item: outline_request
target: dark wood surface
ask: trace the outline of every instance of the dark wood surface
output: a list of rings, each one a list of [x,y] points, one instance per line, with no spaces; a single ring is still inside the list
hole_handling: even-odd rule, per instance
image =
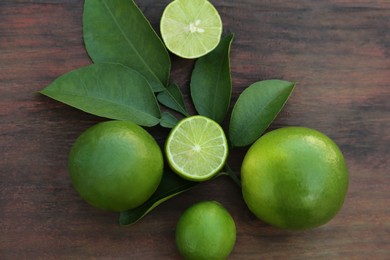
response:
[[[36,93],[62,74],[91,63],[82,42],[82,0],[0,0],[0,6],[0,259],[179,259],[174,240],[174,226],[183,210],[195,202],[208,199],[221,201],[232,214],[237,224],[237,242],[230,259],[390,259],[390,42],[390,1],[349,0],[313,1],[281,1],[243,0],[213,1],[223,20],[225,32],[234,32],[236,37],[232,47],[231,60],[233,83],[233,103],[244,88],[257,81],[274,78],[297,81],[298,85],[287,104],[270,129],[293,125],[312,127],[325,133],[338,143],[346,158],[350,172],[350,186],[344,206],[337,216],[327,224],[311,231],[293,232],[273,228],[254,218],[245,205],[238,189],[229,179],[221,178],[204,184],[164,203],[136,225],[125,227],[118,226],[118,214],[99,211],[89,206],[79,198],[71,185],[66,166],[68,152],[76,137],[88,127],[103,120],[49,99]],[[188,84],[193,62],[173,57],[172,79],[183,87],[189,105]],[[137,1],[154,28],[158,28],[158,23],[163,9],[169,1]],[[239,171],[240,164],[246,149],[233,150],[229,159],[235,171]],[[167,131],[160,128],[149,129],[162,144]]]

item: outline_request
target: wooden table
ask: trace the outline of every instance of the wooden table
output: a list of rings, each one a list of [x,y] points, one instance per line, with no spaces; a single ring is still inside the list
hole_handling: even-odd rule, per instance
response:
[[[317,229],[300,232],[285,231],[271,227],[254,218],[242,200],[240,190],[228,178],[220,178],[203,184],[162,204],[136,225],[124,227],[118,225],[118,214],[104,212],[94,209],[81,200],[71,185],[66,166],[69,149],[77,136],[88,127],[104,120],[69,107],[36,93],[64,73],[91,63],[82,42],[82,20],[83,0],[1,0],[0,5],[0,178],[0,259],[179,259],[174,240],[174,229],[178,218],[185,208],[200,200],[217,200],[224,204],[234,217],[237,225],[237,242],[230,259],[390,259],[390,24],[390,2],[385,0],[271,1],[252,0],[232,1],[212,1],[219,11],[223,20],[225,33],[235,32],[235,40],[232,47],[231,60],[233,83],[233,103],[244,88],[257,81],[274,78],[297,81],[298,85],[285,107],[269,129],[297,125],[315,128],[325,133],[338,143],[348,162],[350,173],[350,188],[343,208],[331,222]],[[172,57],[173,66],[172,79],[181,85],[186,95],[186,102],[191,103],[188,93],[189,77],[194,62]],[[156,29],[162,12],[169,1],[136,0],[140,7]],[[230,158],[233,169],[238,172],[246,148],[233,151]],[[167,130],[154,128],[149,130],[162,142]]]

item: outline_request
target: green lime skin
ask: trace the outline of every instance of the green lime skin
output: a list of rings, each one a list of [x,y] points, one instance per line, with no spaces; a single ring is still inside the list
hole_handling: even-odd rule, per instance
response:
[[[163,156],[160,147],[152,136],[145,130],[141,127],[131,122],[121,121],[109,121],[96,124],[81,134],[74,144],[71,150],[68,161],[68,169],[71,179],[73,185],[82,198],[92,205],[100,209],[119,212],[137,207],[144,203],[154,192],[161,181],[163,170]]]
[[[331,220],[342,207],[348,188],[349,177],[346,163],[338,146],[328,137],[316,130],[303,127],[286,127],[269,132],[258,139],[249,149],[243,160],[241,171],[243,197],[250,210],[260,219],[276,227],[297,230],[314,228],[324,224]]]
[[[236,239],[236,228],[235,223],[229,212],[219,203],[215,201],[202,201],[191,206],[183,213],[178,222],[176,228],[176,244],[180,253],[185,259],[194,260],[214,260],[226,259],[230,254],[234,247]]]

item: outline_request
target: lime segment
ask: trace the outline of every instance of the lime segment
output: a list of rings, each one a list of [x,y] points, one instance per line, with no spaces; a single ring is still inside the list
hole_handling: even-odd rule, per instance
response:
[[[222,32],[222,21],[215,7],[208,0],[175,0],[166,7],[163,13],[161,20],[160,27],[163,40],[169,50],[173,53],[181,57],[191,59],[201,57],[214,49],[218,44],[220,40]]]
[[[195,181],[202,181],[212,178],[223,167],[228,155],[228,147],[226,137],[223,130],[218,123],[204,116],[192,116],[180,121],[171,132],[166,143],[166,152],[168,161],[172,169],[177,173],[184,178]]]

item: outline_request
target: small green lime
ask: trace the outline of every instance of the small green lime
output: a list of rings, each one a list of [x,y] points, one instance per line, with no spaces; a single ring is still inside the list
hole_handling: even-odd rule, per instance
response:
[[[305,229],[317,227],[326,223],[335,216],[342,206],[348,189],[348,170],[342,154],[337,145],[325,135],[315,130],[302,127],[286,127],[269,132],[257,140],[248,151],[244,159],[241,171],[243,196],[246,203],[251,211],[260,219],[274,226],[291,229]]]
[[[77,139],[70,152],[68,163],[68,168],[74,188],[76,189],[82,198],[95,207],[106,210],[115,211],[122,211],[134,208],[145,202],[154,192],[159,184],[162,177],[163,167],[163,158],[161,150],[154,138],[145,130],[141,127],[131,122],[119,121],[110,121],[100,123],[88,129]]]
[[[225,259],[227,258],[233,249],[236,239],[236,228],[235,223],[229,212],[219,203],[215,201],[205,201],[194,204],[183,213],[178,222],[176,228],[176,245],[181,255],[186,259],[202,260]]]

